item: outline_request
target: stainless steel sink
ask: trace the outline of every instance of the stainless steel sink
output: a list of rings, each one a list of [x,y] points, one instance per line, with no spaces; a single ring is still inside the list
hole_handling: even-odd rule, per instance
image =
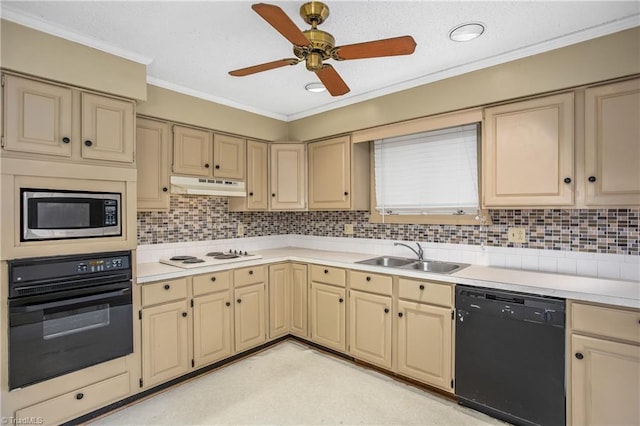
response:
[[[413,263],[415,261],[410,259],[386,256],[381,256],[374,258],[365,260],[357,262],[356,263],[372,265],[388,267],[399,267]]]
[[[419,271],[432,273],[449,274],[457,271],[467,266],[468,264],[434,261],[429,260],[425,261],[422,261],[404,258],[388,256],[382,256],[360,261],[355,263],[403,269]]]

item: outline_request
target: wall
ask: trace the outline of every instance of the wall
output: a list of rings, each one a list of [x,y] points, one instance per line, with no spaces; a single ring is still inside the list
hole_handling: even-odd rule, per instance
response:
[[[246,237],[291,234],[337,237],[344,237],[343,230],[345,222],[354,224],[354,238],[363,238],[477,245],[484,245],[492,247],[511,247],[596,253],[640,255],[639,244],[640,240],[639,227],[640,209],[556,210],[490,210],[494,225],[484,226],[382,224],[368,223],[368,212],[227,212],[227,198],[180,195],[172,195],[170,212],[138,212],[138,244],[155,244],[236,238],[237,223],[243,223]],[[528,242],[524,244],[509,243],[506,238],[507,228],[514,226],[526,228]]]

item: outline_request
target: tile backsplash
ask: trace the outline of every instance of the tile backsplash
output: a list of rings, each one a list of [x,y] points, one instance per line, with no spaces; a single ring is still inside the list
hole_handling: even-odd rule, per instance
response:
[[[578,252],[640,255],[639,244],[639,227],[640,209],[536,209],[516,210],[508,209],[490,210],[493,225],[439,225],[377,224],[369,223],[369,212],[229,212],[227,208],[227,198],[180,195],[172,195],[169,212],[138,212],[138,244],[156,244],[237,238],[238,223],[244,224],[244,237],[250,237],[292,234],[331,237],[344,237],[344,224],[354,224],[354,238],[415,241],[451,244],[460,244],[495,247],[509,247]],[[506,230],[510,227],[522,227],[526,229],[527,242],[522,244],[508,243]]]

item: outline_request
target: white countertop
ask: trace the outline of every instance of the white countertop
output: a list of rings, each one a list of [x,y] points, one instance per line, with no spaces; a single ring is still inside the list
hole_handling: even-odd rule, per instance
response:
[[[452,283],[531,293],[575,300],[593,302],[625,307],[640,308],[640,283],[631,281],[616,280],[547,273],[492,267],[472,265],[450,275],[424,272],[377,266],[359,264],[353,263],[378,256],[373,254],[315,250],[292,247],[255,251],[263,258],[250,261],[230,263],[225,265],[188,269],[184,269],[159,263],[142,263],[137,265],[137,283],[140,284],[218,271],[285,261],[295,261],[305,263],[314,263],[351,269]]]

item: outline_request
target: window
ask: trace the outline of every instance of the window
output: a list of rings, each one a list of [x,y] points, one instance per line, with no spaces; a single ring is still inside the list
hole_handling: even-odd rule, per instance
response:
[[[478,169],[477,151],[478,147],[478,123],[396,137],[392,137],[374,141],[374,161],[376,210],[381,215],[456,215],[471,214],[475,216],[479,210]]]

